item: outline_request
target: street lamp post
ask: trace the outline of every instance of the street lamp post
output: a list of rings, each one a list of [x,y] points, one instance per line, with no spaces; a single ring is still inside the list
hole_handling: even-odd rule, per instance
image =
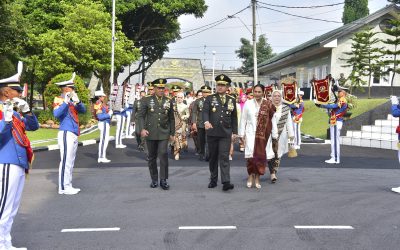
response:
[[[213,56],[213,60],[212,75],[212,79],[211,83],[212,81],[212,87],[211,85],[212,89],[213,94],[214,92],[214,88],[216,87],[215,84],[214,80],[215,78],[215,74],[214,76],[215,72],[215,57],[216,51],[212,51]]]

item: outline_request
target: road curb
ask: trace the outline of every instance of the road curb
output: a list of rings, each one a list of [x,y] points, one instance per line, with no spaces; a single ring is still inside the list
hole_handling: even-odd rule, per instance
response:
[[[307,144],[326,144],[331,142],[320,138],[316,138],[310,135],[308,135],[302,134],[302,143]],[[33,151],[36,152],[48,151],[55,150],[59,150],[58,144],[53,144],[51,145],[45,146],[33,147]],[[96,138],[98,139],[92,139],[79,142],[78,141],[78,146],[86,146],[95,144],[99,143],[100,139],[101,138]],[[110,136],[110,141],[114,141],[115,137],[114,136]]]
[[[54,144],[46,146],[33,147],[33,152],[39,152],[46,151],[59,150],[58,144]],[[94,139],[86,140],[79,142],[78,141],[78,146],[86,146],[95,144],[99,143],[100,139],[99,137],[98,139]],[[114,141],[115,139],[115,137],[111,135],[109,141]]]

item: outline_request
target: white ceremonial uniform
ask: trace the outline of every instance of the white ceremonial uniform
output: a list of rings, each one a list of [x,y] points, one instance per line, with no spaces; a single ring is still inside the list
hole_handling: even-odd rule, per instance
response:
[[[58,134],[58,145],[60,149],[60,156],[61,160],[59,166],[59,194],[75,194],[81,190],[73,188],[72,183],[72,176],[78,143],[78,135],[80,134],[79,125],[78,113],[86,113],[86,108],[82,102],[75,103],[72,100],[67,103],[64,99],[68,99],[63,95],[60,97],[56,97],[53,105],[54,109],[53,112],[54,116],[60,120],[60,126]]]
[[[278,144],[278,158],[281,158],[283,154],[287,153],[289,149],[288,143],[290,137],[294,137],[293,121],[292,120],[290,112],[288,112],[287,117],[287,119],[282,131],[279,137]],[[272,119],[272,131],[271,136],[267,144],[267,159],[272,159],[276,156],[275,155],[272,148],[272,138],[277,138],[278,136],[278,131],[277,124],[279,121],[281,117],[283,104],[281,105],[276,107],[276,111]]]

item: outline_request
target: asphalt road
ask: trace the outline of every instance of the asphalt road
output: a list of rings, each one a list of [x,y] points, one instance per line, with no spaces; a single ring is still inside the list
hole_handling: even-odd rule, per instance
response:
[[[246,188],[246,172],[242,153],[236,152],[232,162],[231,177],[236,189],[223,193],[220,183],[216,189],[207,189],[209,175],[207,162],[199,162],[191,151],[181,157],[180,161],[170,160],[170,191],[149,188],[150,180],[146,162],[142,153],[135,150],[134,145],[129,143],[129,148],[116,150],[110,143],[108,157],[113,163],[98,165],[97,160],[97,145],[79,147],[74,175],[74,186],[81,188],[82,192],[74,196],[57,195],[59,151],[37,152],[33,170],[26,182],[22,203],[13,228],[13,244],[31,249],[400,249],[400,195],[391,192],[389,188],[400,185],[399,165],[396,151],[349,147],[342,147],[342,165],[329,165],[323,162],[329,155],[329,145],[303,145],[298,157],[293,159],[283,159],[276,184],[271,184],[264,176],[261,190]],[[353,229],[296,229],[295,226],[345,226]],[[103,228],[117,231],[83,232],[61,232],[66,229],[87,229]],[[229,226],[229,229],[179,229],[188,226]]]

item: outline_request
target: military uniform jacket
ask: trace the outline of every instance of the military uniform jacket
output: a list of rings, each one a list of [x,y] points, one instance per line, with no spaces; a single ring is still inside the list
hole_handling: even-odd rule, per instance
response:
[[[205,98],[203,97],[200,98],[195,100],[193,105],[192,112],[192,123],[196,123],[197,128],[205,128],[204,123],[202,115],[203,111]]]
[[[159,103],[157,96],[148,96],[141,99],[141,108],[138,112],[139,132],[143,129],[147,130],[149,134],[147,138],[149,140],[164,140],[169,139],[169,136],[173,136],[175,133],[175,123],[173,105],[170,99],[164,96],[162,97]]]
[[[71,101],[67,105],[64,101],[64,95],[60,96],[62,97],[55,97],[53,105],[53,114],[60,122],[60,126],[59,130],[64,131],[69,131],[77,135],[79,135],[79,119],[77,113],[85,113],[86,109],[83,103],[81,102],[80,102],[76,104]]]
[[[7,122],[4,120],[3,105],[0,101],[0,164],[12,164],[17,165],[25,169],[29,169],[29,164],[28,159],[27,150],[17,142],[13,134],[13,122]],[[13,116],[23,122],[25,126],[25,130],[30,131],[34,131],[38,129],[39,125],[38,121],[36,117],[32,112],[31,115],[24,115],[22,116],[17,112],[15,110]],[[17,138],[20,140],[23,138]]]
[[[225,137],[229,137],[233,134],[238,134],[238,119],[237,114],[236,101],[234,97],[225,94],[225,103],[223,105],[219,94],[214,94],[209,96],[205,100],[203,110],[203,121],[206,122],[208,121],[212,124],[213,128],[207,130],[207,136]]]

